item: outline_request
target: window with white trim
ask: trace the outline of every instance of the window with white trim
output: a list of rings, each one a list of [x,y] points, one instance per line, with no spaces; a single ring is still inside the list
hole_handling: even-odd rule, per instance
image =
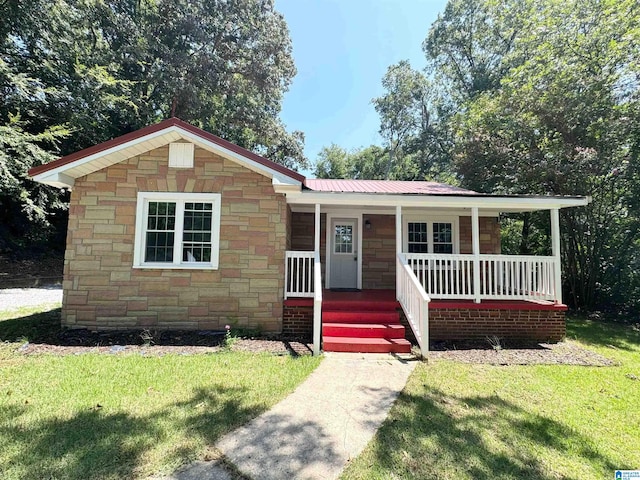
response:
[[[452,217],[425,219],[417,217],[407,216],[404,221],[404,251],[408,253],[424,253],[447,254],[457,253],[458,249],[458,218]]]
[[[428,253],[428,222],[408,222],[407,227],[407,237],[408,253]]]
[[[210,193],[190,193],[138,192],[138,198],[135,239],[134,268],[167,268],[218,269],[219,252],[220,206],[221,195]]]
[[[432,229],[433,253],[440,253],[453,254],[453,224],[449,222],[432,222]]]

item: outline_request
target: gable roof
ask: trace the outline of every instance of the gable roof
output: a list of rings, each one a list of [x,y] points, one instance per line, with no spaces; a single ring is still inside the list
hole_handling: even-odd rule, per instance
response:
[[[474,195],[476,192],[458,187],[431,181],[403,181],[381,180],[361,180],[339,179],[306,179],[304,183],[307,188],[314,191],[323,192],[346,193],[372,193],[395,194],[416,194],[439,195]]]
[[[177,118],[172,118],[82,150],[29,170],[29,175],[39,182],[60,187],[72,187],[75,179],[175,141],[184,139],[235,162],[272,179],[274,184],[299,186],[306,179],[303,175],[258,155]]]

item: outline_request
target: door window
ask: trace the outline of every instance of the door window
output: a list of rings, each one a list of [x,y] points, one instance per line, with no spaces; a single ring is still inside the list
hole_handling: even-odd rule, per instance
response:
[[[336,224],[334,232],[334,253],[339,254],[349,254],[353,253],[353,225],[346,225]]]

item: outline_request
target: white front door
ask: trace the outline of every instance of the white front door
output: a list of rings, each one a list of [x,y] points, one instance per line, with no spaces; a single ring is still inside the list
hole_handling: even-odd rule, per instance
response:
[[[353,289],[357,288],[358,280],[358,219],[343,219],[337,218],[332,220],[331,224],[330,251],[330,288],[344,288]]]

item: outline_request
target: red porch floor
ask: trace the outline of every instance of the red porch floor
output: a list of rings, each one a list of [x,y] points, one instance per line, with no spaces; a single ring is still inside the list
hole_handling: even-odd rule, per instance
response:
[[[563,311],[567,309],[566,305],[544,300],[482,300],[479,304],[471,300],[437,299],[432,299],[428,308],[449,309],[490,309],[513,310],[559,310]],[[393,305],[397,308],[401,308],[396,299],[396,292],[392,289],[376,289],[374,290],[346,291],[323,290],[323,307],[331,302],[352,303],[357,307],[371,303]],[[303,301],[312,307],[313,299],[295,299],[295,301]]]

